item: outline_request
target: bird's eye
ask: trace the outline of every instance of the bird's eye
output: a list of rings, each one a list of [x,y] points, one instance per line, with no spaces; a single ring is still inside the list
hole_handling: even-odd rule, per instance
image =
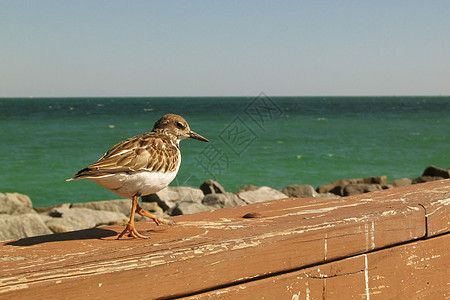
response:
[[[176,125],[178,128],[183,129],[185,128],[185,125],[183,123],[179,122],[177,122]]]

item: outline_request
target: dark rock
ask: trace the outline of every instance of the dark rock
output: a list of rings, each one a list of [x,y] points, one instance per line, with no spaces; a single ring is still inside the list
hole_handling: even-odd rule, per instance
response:
[[[326,193],[331,192],[331,193],[340,195],[340,191],[343,186],[350,184],[357,184],[359,179],[341,179],[343,180],[336,181],[329,184],[325,185],[318,186],[317,191],[319,193]]]
[[[338,185],[334,186],[330,191],[329,189],[329,193],[336,194],[334,195],[342,196],[343,194],[343,188],[351,183],[347,183],[342,185]],[[356,184],[358,183],[353,183]]]
[[[422,176],[433,177],[440,177],[443,179],[450,178],[450,168],[446,169],[443,169],[438,167],[432,166],[430,166],[426,168],[423,173]]]
[[[213,194],[225,193],[225,189],[216,181],[209,179],[208,178],[200,187],[200,189],[203,191],[204,195]]]
[[[443,177],[427,176],[420,176],[412,181],[412,184],[416,184],[421,183],[432,181],[442,180],[444,179]]]
[[[448,169],[444,169],[433,166],[430,166],[426,168],[421,176],[417,178],[412,181],[412,184],[414,184],[432,181],[445,179],[450,178],[450,168]]]
[[[381,176],[373,177],[364,178],[361,183],[373,184],[386,185],[387,185],[387,176],[385,175]]]
[[[155,202],[165,211],[175,207],[178,202],[196,203],[200,203],[204,196],[203,192],[199,189],[188,187],[168,187],[156,193],[142,197],[142,202]]]
[[[60,218],[62,217],[62,213],[60,211],[56,210],[52,210],[48,212],[48,216],[49,216],[53,218]]]
[[[281,190],[282,193],[290,197],[303,198],[313,198],[318,196],[318,194],[311,185],[301,185],[295,184],[286,187]]]
[[[279,199],[288,198],[288,196],[276,190],[266,186],[262,186],[255,190],[251,190],[240,192],[236,195],[241,199],[247,204],[262,202]]]
[[[373,184],[361,183],[359,184],[351,184],[344,186],[341,192],[342,197],[343,196],[347,196],[377,191],[381,190],[384,188],[382,186],[378,184]]]
[[[37,213],[32,209],[32,203],[29,197],[25,195],[17,193],[0,193],[0,214],[12,215],[31,214]]]
[[[317,188],[317,192],[320,193],[326,193],[330,192],[334,194],[341,195],[340,191],[341,191],[344,186],[351,184],[372,184],[387,185],[387,176],[383,176],[363,178],[351,179],[344,179],[337,181],[331,183],[326,185],[322,185]]]
[[[299,185],[295,184],[284,188],[280,191],[290,197],[303,198],[314,198],[331,199],[335,199],[339,198],[339,196],[332,193],[317,193],[312,186],[308,185]]]
[[[407,178],[400,178],[402,179],[398,179],[391,182],[390,185],[393,187],[399,187],[404,186],[411,185],[412,181],[411,179]]]
[[[33,213],[28,214],[9,216],[11,215],[0,215],[0,241],[14,240],[17,239],[35,236],[50,234],[52,233],[48,227],[46,226],[37,213],[33,212]]]
[[[235,194],[226,192],[225,193],[213,194],[209,194],[204,197],[202,201],[202,204],[217,209],[238,206],[246,204],[246,203],[237,196]]]

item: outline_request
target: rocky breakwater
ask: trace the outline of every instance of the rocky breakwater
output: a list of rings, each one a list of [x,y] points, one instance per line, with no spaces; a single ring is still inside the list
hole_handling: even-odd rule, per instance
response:
[[[47,227],[38,214],[32,207],[32,202],[28,196],[16,193],[5,193],[7,194],[0,193],[0,241],[32,236],[49,234],[53,232]]]
[[[127,219],[123,213],[77,207],[77,204],[69,204],[69,203],[47,208],[43,207],[33,208],[31,199],[28,196],[16,193],[0,193],[0,241],[10,240],[34,236],[71,231],[95,227],[103,225],[122,223]],[[111,201],[107,201],[109,206],[114,205],[108,202],[123,201],[121,200],[115,200]],[[124,200],[129,206],[131,201]]]
[[[28,196],[16,193],[0,194],[0,241],[10,240],[33,236],[87,229],[104,225],[125,224],[129,219],[131,200],[127,199],[121,199],[80,203],[68,203],[51,207],[32,207],[32,202]],[[148,211],[160,216],[165,217],[208,211],[224,208],[290,197],[313,197],[320,196],[329,197],[329,194],[320,195],[310,186],[304,186],[302,192],[298,193],[302,188],[293,188],[297,192],[293,194],[291,189],[287,189],[285,193],[266,186],[258,187],[251,185],[246,186],[235,193],[228,192],[217,182],[213,180],[206,180],[199,188],[185,187],[168,187],[155,194],[142,197],[141,206]],[[146,220],[144,216],[137,215],[135,221]]]
[[[397,179],[389,183],[387,181],[387,176],[383,176],[352,179],[343,179],[326,185],[322,185],[317,188],[317,192],[322,193],[331,193],[343,197],[358,194],[377,191],[383,189],[387,189],[430,181],[446,179],[450,178],[450,168],[444,169],[433,166],[428,166],[423,172],[421,176],[413,180],[406,178]]]
[[[141,206],[145,209],[160,216],[165,217],[209,211],[224,208],[292,197],[301,198],[319,198],[330,199],[428,181],[450,178],[450,170],[429,166],[421,176],[413,180],[406,178],[395,180],[388,184],[386,176],[371,177],[356,179],[345,179],[315,188],[309,185],[302,185],[294,184],[278,190],[265,186],[260,187],[252,185],[248,185],[234,193],[228,192],[217,182],[213,180],[206,180],[199,188],[185,187],[168,187],[155,194],[142,197]],[[10,240],[40,235],[78,230],[113,224],[125,224],[129,219],[131,200],[127,199],[122,199],[81,203],[66,203],[58,206],[33,208],[31,200],[28,196],[15,193],[0,194],[0,241]],[[137,215],[135,220],[139,221],[147,218]]]

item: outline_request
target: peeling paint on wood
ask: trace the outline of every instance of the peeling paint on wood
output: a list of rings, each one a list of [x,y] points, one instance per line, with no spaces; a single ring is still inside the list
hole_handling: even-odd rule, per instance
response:
[[[121,226],[112,226],[83,231],[31,238],[5,243],[0,248],[0,298],[17,299],[33,298],[38,292],[41,297],[48,299],[65,297],[70,299],[115,297],[160,298],[182,297],[203,299],[212,298],[248,297],[257,298],[282,295],[286,299],[317,299],[325,295],[330,298],[338,297],[354,297],[363,299],[392,298],[397,288],[419,295],[437,295],[447,283],[436,280],[435,275],[449,265],[448,250],[441,243],[449,244],[448,235],[450,208],[450,180],[439,181],[331,200],[290,198],[192,215],[176,217],[177,227],[157,227],[149,222],[137,222],[138,231],[147,229],[153,238],[147,240],[115,239],[116,234],[122,230]],[[259,218],[241,218],[249,212],[259,214]],[[428,285],[423,282],[424,277],[429,278]]]
[[[339,260],[324,264],[319,267],[311,267],[272,277],[246,283],[241,285],[213,291],[189,297],[186,299],[220,299],[224,298],[247,299],[261,299],[268,294],[277,295],[277,299],[348,299],[352,298],[361,299],[445,299],[450,296],[448,286],[448,275],[450,255],[446,249],[450,241],[449,234],[427,240],[423,240]]]

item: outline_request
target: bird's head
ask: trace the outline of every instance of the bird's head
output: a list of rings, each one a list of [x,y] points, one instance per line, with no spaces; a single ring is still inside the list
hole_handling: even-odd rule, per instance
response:
[[[191,138],[206,142],[209,142],[209,140],[202,136],[192,131],[189,126],[186,120],[182,117],[178,115],[174,114],[164,114],[155,124],[153,130],[155,132],[162,132],[176,136],[178,140],[186,139],[187,138]]]

